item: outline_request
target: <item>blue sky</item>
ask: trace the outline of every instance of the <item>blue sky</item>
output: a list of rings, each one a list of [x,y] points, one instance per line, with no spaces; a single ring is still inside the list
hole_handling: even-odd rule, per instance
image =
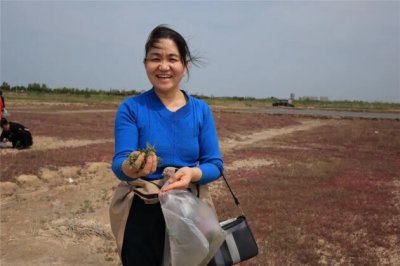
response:
[[[183,82],[182,87],[191,93],[218,96],[245,96],[261,98],[273,96],[283,98],[293,93],[297,96],[326,96],[333,100],[354,100],[400,102],[400,2],[396,1],[240,1],[231,2],[207,1],[185,2],[156,1],[147,2],[125,1],[76,1],[38,2],[34,1],[16,2],[1,1],[1,81],[6,81],[12,85],[26,85],[33,82],[44,83],[51,87],[69,87],[107,89],[147,90],[152,86],[148,81],[143,67],[144,45],[149,32],[158,24],[167,24],[177,30],[187,39],[192,50],[204,59],[204,66],[191,68],[190,79]]]

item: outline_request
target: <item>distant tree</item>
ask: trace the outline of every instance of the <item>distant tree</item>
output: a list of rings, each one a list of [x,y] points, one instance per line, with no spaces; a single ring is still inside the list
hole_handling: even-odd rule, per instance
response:
[[[33,84],[28,84],[28,88],[27,86],[28,91],[31,91],[40,92],[41,88],[41,85],[38,83],[31,83]]]
[[[31,83],[33,84],[28,84],[28,91],[37,92],[51,92],[51,89],[47,87],[47,85],[43,83],[44,84],[35,83]]]
[[[6,82],[4,81],[0,87],[0,90],[5,91],[10,91],[11,89],[10,85]]]
[[[28,89],[24,86],[13,86],[11,89],[11,91],[20,92],[24,92]]]
[[[47,85],[43,83],[41,86],[41,91],[47,92],[51,90],[47,87]]]

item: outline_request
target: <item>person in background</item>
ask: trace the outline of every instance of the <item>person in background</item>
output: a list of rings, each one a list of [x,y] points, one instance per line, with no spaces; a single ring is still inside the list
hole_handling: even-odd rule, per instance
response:
[[[2,108],[1,106],[1,111],[3,111],[3,110],[6,106],[5,107],[5,102],[2,91],[1,89],[0,91],[1,104]]]
[[[4,116],[1,120],[0,124],[2,129],[2,132],[0,136],[0,142],[4,143],[8,141],[12,142],[12,147],[18,149],[24,149],[28,148],[33,145],[32,136],[28,128],[27,128],[21,124],[14,122],[8,121]]]
[[[3,100],[2,91],[0,90],[1,97],[0,104],[0,122],[2,118],[3,108]]]
[[[191,183],[196,183],[202,186],[219,178],[223,172],[223,164],[220,153],[216,128],[211,109],[205,102],[193,97],[187,91],[180,89],[180,82],[188,72],[189,64],[196,64],[199,60],[192,55],[184,38],[176,31],[164,25],[160,25],[152,30],[145,45],[144,67],[148,78],[153,87],[140,95],[126,99],[118,109],[115,120],[115,153],[112,163],[112,170],[119,179],[125,181],[131,181],[141,178],[147,180],[160,180],[164,169],[169,166],[179,168],[168,184],[162,192],[166,192],[173,189],[187,189]],[[147,204],[137,195],[133,199],[125,229],[121,256],[123,265],[153,265],[158,266],[162,264],[165,235],[165,223],[159,202],[154,204]],[[153,145],[157,153],[152,153],[145,159],[142,149],[146,148],[146,143]],[[129,163],[128,155],[134,155],[138,158],[133,166]],[[158,157],[162,159],[160,164]]]
[[[0,111],[1,109],[0,115],[0,119],[4,117],[5,118],[9,117],[9,114],[6,108],[4,107],[6,107],[5,102],[5,100],[3,96],[2,90],[0,90]]]

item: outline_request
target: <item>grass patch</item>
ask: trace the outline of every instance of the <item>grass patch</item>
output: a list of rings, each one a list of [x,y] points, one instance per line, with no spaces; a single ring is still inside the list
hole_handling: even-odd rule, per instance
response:
[[[52,102],[75,103],[118,103],[131,96],[127,95],[119,95],[108,93],[105,90],[103,94],[98,91],[88,91],[84,93],[62,93],[55,91],[51,92],[43,92],[26,90],[17,92],[13,91],[5,91],[4,94],[7,100],[18,102]],[[375,102],[353,101],[333,101],[311,100],[295,100],[294,104],[296,108],[308,108],[329,109],[353,111],[400,111],[400,103]],[[273,102],[277,99],[273,97],[267,98],[239,97],[209,97],[198,95],[193,95],[205,101],[212,106],[237,109],[246,108],[256,109],[271,108]]]
[[[227,173],[232,188],[238,196],[261,250],[260,255],[243,265],[344,265],[382,265],[386,261],[396,261],[400,228],[399,211],[395,204],[396,201],[393,182],[398,178],[400,141],[397,133],[399,124],[393,121],[358,121],[322,127],[275,139],[279,145],[269,145],[267,149],[260,143],[255,147],[249,147],[240,151],[240,157],[248,160],[264,158],[280,162],[271,166],[241,169]],[[228,193],[216,197],[215,204],[221,221],[239,214]],[[238,154],[229,154],[226,161],[236,161]],[[299,149],[284,149],[288,146],[295,146]]]
[[[59,93],[31,92],[7,92],[3,94],[5,95],[7,101],[22,102],[36,102],[40,103],[45,102],[51,102],[74,103],[107,103],[120,102],[129,96],[110,95],[102,94],[79,94],[81,95]]]

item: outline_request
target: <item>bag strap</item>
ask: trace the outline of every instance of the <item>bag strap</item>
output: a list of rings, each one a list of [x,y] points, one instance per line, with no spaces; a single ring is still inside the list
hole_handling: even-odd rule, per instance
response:
[[[232,196],[234,200],[235,204],[238,208],[243,216],[245,216],[245,215],[240,205],[240,203],[238,199],[235,195],[228,182],[224,174],[222,172],[222,176]]]

